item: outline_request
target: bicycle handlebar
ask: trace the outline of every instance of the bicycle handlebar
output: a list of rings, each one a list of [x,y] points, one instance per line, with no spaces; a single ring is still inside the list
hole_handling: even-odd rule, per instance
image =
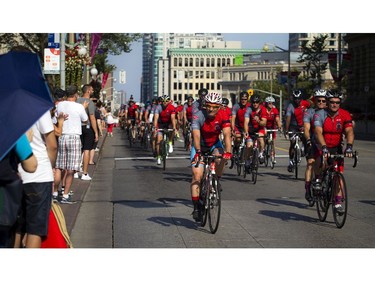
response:
[[[353,155],[351,158],[354,158],[354,163],[352,167],[355,168],[357,166],[358,160],[358,153],[359,152],[355,151],[354,150]],[[328,158],[335,159],[342,158],[346,158],[344,157],[349,158],[344,155],[346,154],[332,154],[334,155],[329,155]],[[322,167],[324,158],[324,157],[323,153],[321,156],[321,160],[320,167]]]
[[[202,156],[201,154],[201,159],[202,157],[204,162],[205,162],[209,159],[220,159],[224,157],[221,155],[209,155],[203,154]],[[201,161],[197,161],[195,164],[195,168],[197,168],[199,166],[200,162]]]

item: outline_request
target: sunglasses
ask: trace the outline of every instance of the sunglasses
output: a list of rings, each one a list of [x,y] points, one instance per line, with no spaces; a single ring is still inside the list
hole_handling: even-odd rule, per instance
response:
[[[261,102],[257,101],[254,101],[253,104],[259,104]]]
[[[240,99],[243,101],[247,101],[249,99]]]
[[[316,101],[318,102],[316,103],[326,103],[326,100],[324,99],[320,99]]]
[[[340,101],[329,101],[330,104],[339,104],[342,102]]]

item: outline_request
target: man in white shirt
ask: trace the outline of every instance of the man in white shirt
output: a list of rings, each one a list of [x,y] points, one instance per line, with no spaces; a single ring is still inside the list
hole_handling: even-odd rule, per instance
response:
[[[19,164],[19,170],[23,183],[23,197],[22,204],[21,219],[17,229],[16,242],[15,246],[19,247],[23,239],[23,235],[27,234],[25,241],[25,248],[41,248],[42,238],[47,236],[50,211],[52,199],[52,189],[54,178],[52,170],[55,166],[57,154],[57,143],[50,113],[48,110],[31,128],[33,136],[30,144],[38,162],[37,170],[33,173],[27,173]]]
[[[63,122],[62,134],[59,139],[57,160],[56,163],[55,185],[58,186],[61,180],[61,174],[62,170],[66,170],[66,179],[64,193],[61,199],[61,203],[66,204],[70,204],[74,203],[69,195],[74,173],[80,169],[81,157],[81,149],[82,145],[80,137],[82,133],[82,123],[87,122],[88,116],[84,106],[87,106],[87,103],[81,104],[76,102],[78,93],[78,88],[72,85],[67,88],[67,100],[58,103],[56,111],[58,115],[61,112],[68,115],[68,119]]]

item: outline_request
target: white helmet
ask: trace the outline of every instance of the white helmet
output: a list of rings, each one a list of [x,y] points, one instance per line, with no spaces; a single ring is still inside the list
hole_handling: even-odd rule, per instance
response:
[[[265,101],[266,103],[270,103],[270,102],[274,103],[275,101],[275,99],[271,96],[270,96],[266,98]]]
[[[213,92],[211,92],[204,96],[204,99],[206,103],[220,104],[221,106],[222,102],[222,98],[221,94]]]
[[[319,89],[314,92],[314,97],[326,97],[327,91],[323,89]]]

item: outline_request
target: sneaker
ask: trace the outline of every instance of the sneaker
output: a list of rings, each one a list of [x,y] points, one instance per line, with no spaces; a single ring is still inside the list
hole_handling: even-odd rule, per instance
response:
[[[79,175],[77,171],[75,174],[74,172],[74,177],[75,179],[79,179]]]
[[[74,202],[70,196],[67,198],[63,196],[61,199],[60,203],[63,204],[73,204],[77,203],[75,200]]]
[[[53,202],[57,203],[58,201],[59,203],[59,196],[57,195],[53,195]]]
[[[334,207],[335,211],[340,215],[343,215],[344,214],[344,210],[341,204],[336,204]]]
[[[161,165],[161,158],[159,157],[157,157],[157,165]]]
[[[294,168],[294,165],[292,161],[289,161],[288,170],[288,172],[293,172]]]
[[[99,152],[101,150],[99,148],[95,148],[95,152]]]
[[[172,152],[173,154],[173,145],[171,144],[167,145],[169,146],[169,151],[167,152],[171,154]]]
[[[198,209],[197,209],[193,211],[192,214],[193,218],[196,222],[200,222],[202,220],[201,213]]]
[[[92,179],[89,175],[89,174],[84,175],[86,174],[82,174],[81,179],[82,180],[92,180]]]

